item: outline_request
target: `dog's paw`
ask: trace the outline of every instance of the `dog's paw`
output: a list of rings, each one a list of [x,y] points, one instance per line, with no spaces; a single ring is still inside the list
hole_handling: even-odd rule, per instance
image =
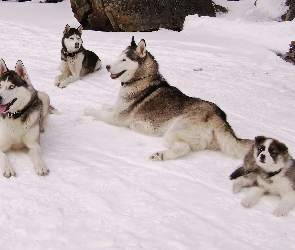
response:
[[[100,110],[90,109],[84,109],[84,114],[87,116],[91,116],[97,119],[100,119],[101,118],[101,114]]]
[[[246,208],[250,208],[251,207],[256,203],[254,199],[253,201],[253,199],[249,197],[245,197],[241,202],[242,205]]]
[[[56,86],[60,88],[64,88],[67,87],[68,83],[67,84],[64,80],[63,82],[58,83]]]
[[[49,169],[44,165],[40,165],[37,167],[35,167],[35,170],[37,174],[41,176],[45,176],[49,174]]]
[[[3,172],[3,176],[7,178],[9,178],[13,176],[16,176],[16,174],[13,169],[9,168],[6,168]]]
[[[232,190],[234,194],[238,193],[238,191],[239,193],[242,188],[242,185],[240,183],[234,182],[233,185]]]
[[[287,215],[289,211],[289,209],[285,207],[280,206],[276,208],[273,213],[276,217],[282,217]]]
[[[157,152],[153,154],[149,157],[150,160],[155,161],[163,161],[164,159],[164,154],[161,152]]]

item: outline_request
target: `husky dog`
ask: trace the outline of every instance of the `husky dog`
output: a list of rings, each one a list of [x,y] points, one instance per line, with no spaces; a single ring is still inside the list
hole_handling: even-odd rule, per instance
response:
[[[131,45],[120,55],[118,60],[106,66],[112,79],[119,79],[121,83],[120,91],[114,106],[106,105],[100,110],[86,109],[85,114],[96,118],[112,125],[127,127],[137,132],[153,136],[164,136],[165,143],[169,149],[153,153],[150,157],[151,160],[167,160],[176,158],[184,155],[188,153],[192,150],[202,150],[207,149],[216,150],[220,150],[231,156],[243,158],[253,144],[251,140],[238,139],[226,119],[226,114],[217,106],[210,102],[187,96],[175,87],[169,85],[159,72],[157,62],[151,54],[147,51],[145,41],[142,39],[137,46],[132,36]]]
[[[236,170],[230,175],[230,179],[234,179],[233,192],[236,193],[240,191],[242,187],[250,187],[250,188],[246,196],[242,201],[242,205],[248,208],[256,204],[262,195],[267,193],[281,196],[281,201],[273,213],[277,216],[284,216],[295,206],[295,163],[293,158],[289,155],[287,147],[282,143],[274,139],[261,136],[255,137],[255,144],[245,157],[243,165]]]
[[[49,170],[43,162],[41,158],[41,150],[39,141],[40,137],[40,132],[44,131],[44,122],[49,112],[54,112],[54,108],[50,106],[50,101],[47,94],[35,90],[30,81],[26,70],[20,60],[16,62],[15,71],[7,69],[5,62],[1,58],[0,63],[0,163],[3,175],[7,177],[15,176],[15,173],[8,160],[5,153],[10,150],[17,150],[26,147],[29,149],[29,154],[34,165],[36,173],[40,175],[48,175]]]
[[[61,88],[65,88],[69,84],[78,80],[83,76],[87,74],[91,73],[97,70],[101,67],[101,61],[97,55],[93,52],[85,49],[83,46],[83,42],[81,38],[82,33],[82,29],[83,29],[81,25],[76,29],[66,25],[63,33],[61,55],[61,63],[59,67],[61,74],[55,78],[55,85]]]

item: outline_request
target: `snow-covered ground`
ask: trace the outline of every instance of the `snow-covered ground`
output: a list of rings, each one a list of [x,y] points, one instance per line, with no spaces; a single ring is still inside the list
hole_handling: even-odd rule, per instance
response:
[[[102,103],[113,104],[121,83],[110,78],[104,66],[115,59],[129,44],[133,34],[137,42],[144,37],[148,49],[159,62],[161,72],[170,84],[180,88],[184,93],[214,102],[226,112],[229,121],[238,136],[252,139],[258,135],[272,136],[288,145],[291,154],[295,157],[295,88],[294,83],[295,67],[276,56],[275,51],[284,54],[289,48],[290,41],[295,40],[295,22],[277,22],[278,18],[285,10],[282,0],[258,0],[256,8],[253,0],[232,1],[220,0],[215,2],[228,7],[229,12],[216,18],[192,16],[187,17],[182,33],[165,30],[148,33],[107,33],[91,31],[83,31],[84,48],[97,52],[103,63],[102,69],[63,89],[54,86],[54,80],[60,60],[61,38],[65,25],[79,26],[71,11],[69,0],[56,4],[0,2],[0,56],[12,70],[17,60],[22,60],[36,89],[48,93],[53,104],[62,114],[49,116],[46,132],[41,136],[42,155],[51,172],[47,177],[36,176],[26,151],[8,153],[9,159],[18,176],[8,179],[0,177],[0,249],[55,249],[133,249],[163,250],[186,249],[295,249],[295,207],[287,217],[277,218],[272,213],[279,201],[279,197],[266,196],[250,210],[239,205],[247,190],[237,194],[231,193],[232,184],[228,177],[231,172],[241,164],[242,160],[233,159],[219,152],[206,151],[192,153],[176,160],[164,162],[150,162],[147,157],[155,151],[164,148],[161,138],[150,137],[119,127],[108,125],[85,116],[83,112],[84,108],[100,108]]]

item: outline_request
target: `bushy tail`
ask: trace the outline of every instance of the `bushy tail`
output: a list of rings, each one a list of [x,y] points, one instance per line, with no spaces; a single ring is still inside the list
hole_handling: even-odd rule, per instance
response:
[[[244,139],[237,138],[234,132],[231,127],[227,122],[227,121],[222,120],[223,126],[221,126],[214,130],[217,141],[221,151],[230,156],[241,159],[244,159],[245,156],[252,147],[254,143],[254,140]]]

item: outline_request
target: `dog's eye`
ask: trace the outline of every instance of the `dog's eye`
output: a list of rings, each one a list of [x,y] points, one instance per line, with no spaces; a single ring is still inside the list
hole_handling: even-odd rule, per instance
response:
[[[74,38],[72,37],[70,37],[70,40],[74,40]]]
[[[126,61],[126,59],[121,60],[124,61]]]
[[[269,152],[271,155],[276,155],[276,151],[272,148],[271,149],[270,147]]]
[[[265,150],[265,146],[260,146],[258,149],[259,152],[261,152]]]
[[[14,89],[16,87],[14,85],[10,85],[9,88],[10,89]]]

